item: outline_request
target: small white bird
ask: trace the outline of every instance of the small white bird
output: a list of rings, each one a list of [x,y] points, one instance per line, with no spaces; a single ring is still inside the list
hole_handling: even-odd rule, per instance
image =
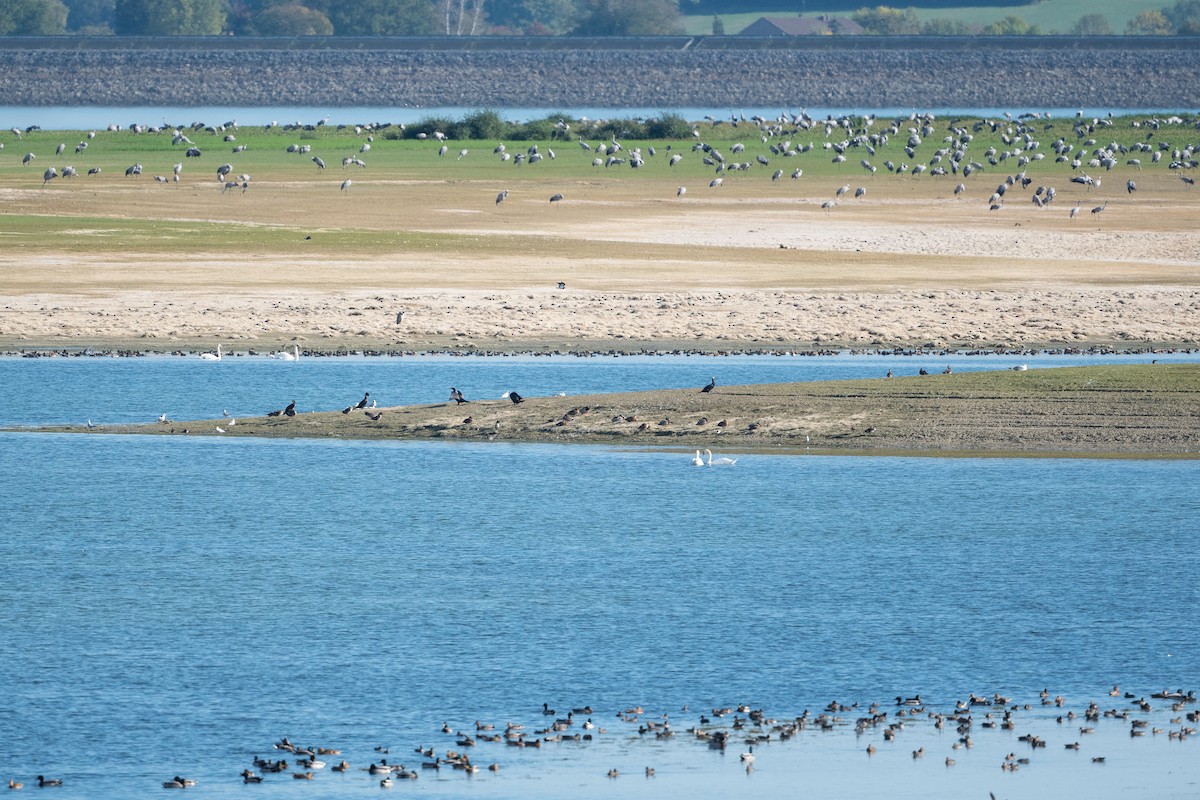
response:
[[[686,186],[679,186],[677,190],[677,197],[681,197],[685,195],[687,191]]]
[[[159,416],[158,421],[160,423],[166,423],[169,421],[166,413],[164,413]]]
[[[216,426],[218,427],[215,427],[215,431],[219,433],[225,433],[226,431],[222,428],[220,426]]]
[[[92,430],[96,427],[90,419],[88,419],[86,423],[86,426],[88,430]]]

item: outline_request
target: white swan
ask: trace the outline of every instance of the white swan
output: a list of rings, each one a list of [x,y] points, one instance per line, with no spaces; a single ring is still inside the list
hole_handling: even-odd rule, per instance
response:
[[[212,361],[218,361],[222,360],[221,344],[218,344],[216,354],[210,353],[202,353],[198,356],[201,360]]]
[[[707,449],[705,451],[708,456],[707,466],[731,466],[736,464],[737,460],[724,457],[713,458],[711,450]]]
[[[700,450],[695,450],[695,456],[692,460],[692,464],[695,466],[704,466],[704,461],[700,454]]]
[[[282,351],[272,354],[272,358],[279,360],[290,361],[298,361],[300,357],[298,345],[294,345],[293,352]]]

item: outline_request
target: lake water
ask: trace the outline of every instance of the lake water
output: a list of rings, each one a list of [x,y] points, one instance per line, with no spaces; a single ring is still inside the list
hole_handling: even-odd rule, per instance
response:
[[[417,745],[460,750],[441,727],[474,732],[476,720],[538,728],[584,704],[569,732],[594,719],[593,740],[520,748],[479,741],[470,751],[475,764],[502,766],[473,776],[444,767],[391,790],[447,798],[892,796],[902,798],[1196,797],[1200,792],[1199,740],[1167,737],[1189,722],[1159,699],[1148,713],[1106,693],[1114,683],[1142,698],[1164,688],[1200,689],[1199,590],[1193,575],[1200,511],[1198,462],[742,456],[733,468],[693,468],[685,454],[652,449],[494,444],[306,441],[0,433],[0,720],[0,778],[63,777],[60,797],[121,798],[147,794],[176,773],[198,780],[203,796],[375,797],[380,782],[361,768],[382,757],[417,768]],[[335,408],[369,388],[383,403],[442,401],[451,383],[481,398],[519,387],[526,395],[667,386],[811,379],[918,369],[914,359],[838,357],[490,358],[303,359],[296,364],[254,359],[0,359],[0,424],[138,421],[170,409],[173,416],[262,411],[295,394],[311,407]],[[738,730],[723,753],[686,731],[714,708],[747,704],[781,720],[820,711],[832,700],[860,704],[831,729],[758,743],[752,772],[739,761],[749,729]],[[990,707],[973,710],[972,748],[953,749],[960,735],[919,715],[887,743],[880,726],[856,736],[852,724],[874,700],[895,719],[894,697],[919,695],[930,708],[949,712],[970,693],[1013,697],[1016,730],[983,727]],[[281,774],[245,788],[238,774],[285,735],[293,742],[342,748],[351,771],[318,770],[312,783]],[[1104,709],[1129,708],[1163,733],[1131,737],[1128,719],[1081,719],[1093,699]],[[641,725],[668,715],[675,737],[644,735],[615,713],[639,705]],[[955,370],[1002,367],[1018,359],[955,357]],[[1066,698],[1063,708],[1039,704],[1041,689]],[[1009,753],[1030,760],[1013,773],[1000,769]],[[1048,747],[1033,750],[1019,735],[1042,735]],[[1033,356],[1031,369],[1074,357]],[[711,722],[729,730],[733,714]]]
[[[47,130],[79,130],[102,129],[113,123],[126,128],[135,123],[148,126],[189,124],[198,120],[214,126],[234,121],[243,126],[293,123],[312,124],[325,119],[332,125],[372,122],[391,122],[395,124],[414,124],[428,118],[459,120],[480,109],[461,107],[219,107],[142,106],[114,107],[92,106],[46,107],[0,106],[0,130],[37,125]],[[772,120],[782,113],[794,114],[805,111],[816,119],[873,113],[882,118],[905,117],[914,112],[931,112],[939,116],[1000,117],[1006,112],[1017,114],[1026,111],[1051,114],[1055,118],[1073,118],[1078,111],[1088,117],[1142,113],[1135,109],[1090,108],[1082,109],[1012,109],[990,108],[958,109],[923,109],[901,108],[877,109],[846,108],[772,109],[683,108],[669,110],[691,121],[702,121],[707,115],[728,121],[733,113],[749,118],[757,114]],[[562,114],[568,119],[619,119],[660,117],[664,108],[513,108],[495,109],[505,120],[521,122]]]

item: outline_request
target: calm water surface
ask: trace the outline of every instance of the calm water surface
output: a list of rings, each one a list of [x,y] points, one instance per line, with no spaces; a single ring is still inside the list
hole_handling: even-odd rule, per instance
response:
[[[1125,702],[1105,694],[1115,682],[1140,696],[1167,687],[1200,688],[1200,646],[1192,630],[1200,605],[1192,564],[1197,547],[1197,462],[831,458],[743,455],[732,469],[694,469],[683,454],[653,450],[494,444],[274,441],[0,433],[0,640],[6,644],[0,663],[0,778],[64,777],[63,797],[128,797],[150,792],[175,773],[198,779],[205,796],[340,797],[378,794],[378,780],[357,769],[307,782],[274,775],[261,787],[243,787],[237,774],[279,739],[341,747],[354,767],[363,767],[389,745],[392,761],[417,766],[416,745],[455,749],[441,724],[472,731],[474,720],[543,726],[542,702],[565,712],[588,703],[604,732],[593,741],[524,749],[479,743],[475,763],[501,762],[500,773],[432,772],[392,790],[441,797],[726,797],[740,794],[913,797],[1195,797],[1200,791],[1196,739],[1130,738],[1128,721],[1102,720],[1088,737],[1055,715]],[[441,400],[450,383],[499,390],[517,369],[533,394],[639,380],[690,386],[712,373],[712,363],[543,360],[315,360],[289,365],[258,360],[208,365],[185,359],[10,361],[0,361],[5,424],[74,418],[81,403],[101,419],[142,418],[171,396],[184,413],[309,386],[315,406],[394,378],[397,395]],[[850,725],[758,745],[754,772],[742,769],[740,737],[721,755],[685,734],[703,710],[745,702],[783,719],[829,703],[883,702],[915,694],[944,711],[969,693],[1009,695],[1032,706],[1014,731],[974,729],[974,748],[954,751],[955,731],[915,719],[891,744],[876,729],[858,738]],[[614,712],[640,703],[652,720],[668,712],[677,736],[660,741],[615,718]],[[718,375],[827,368],[804,359],[725,360]],[[1155,700],[1154,725],[1177,731],[1176,714]],[[1065,710],[1037,705],[1041,688],[1068,698]],[[1010,751],[1032,760],[1017,773],[998,769]],[[1049,741],[1035,752],[1015,737],[1033,730]],[[1081,753],[1061,746],[1083,738]]]

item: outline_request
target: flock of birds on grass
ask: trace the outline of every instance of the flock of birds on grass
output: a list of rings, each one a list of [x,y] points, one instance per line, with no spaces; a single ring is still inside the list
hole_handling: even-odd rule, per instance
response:
[[[732,143],[727,154],[703,140],[703,131],[696,125],[691,145],[665,144],[662,159],[656,146],[626,146],[615,133],[596,144],[579,136],[576,144],[597,170],[624,167],[642,171],[656,157],[668,172],[689,158],[715,173],[707,187],[718,190],[732,173],[767,173],[771,182],[802,179],[803,167],[779,165],[825,154],[838,169],[854,160],[868,180],[882,168],[896,176],[957,177],[953,197],[962,198],[967,192],[967,181],[991,171],[1004,175],[987,197],[987,208],[999,212],[1017,192],[1026,192],[1035,208],[1051,207],[1059,193],[1047,174],[1037,181],[1034,174],[1045,159],[1070,166],[1071,182],[1098,196],[1104,184],[1102,175],[1120,167],[1132,170],[1164,166],[1179,178],[1182,189],[1192,189],[1196,180],[1188,173],[1197,168],[1197,142],[1169,141],[1200,126],[1198,122],[1178,116],[1153,116],[1132,121],[1130,129],[1117,133],[1113,118],[1084,118],[1081,112],[1067,126],[1047,115],[1033,113],[940,124],[933,115],[916,113],[884,121],[872,115],[817,119],[807,114],[782,114],[775,118],[732,116],[731,125],[749,127],[757,141]],[[191,138],[204,136],[230,147],[233,155],[247,153],[247,145],[237,143],[238,125],[231,121],[217,127],[197,122],[189,126],[129,127],[134,134],[171,136],[172,146],[184,151],[184,159],[204,157],[205,153]],[[343,169],[365,170],[376,135],[394,126],[386,123],[337,127],[354,135],[354,142],[320,140],[320,147],[351,149],[339,159]],[[560,157],[553,147],[536,144],[511,149],[503,142],[492,147],[491,157],[521,168]],[[226,161],[214,170],[221,191],[248,190],[252,177]],[[867,197],[867,186],[845,182],[819,207],[828,214],[842,203]],[[289,143],[285,152],[310,158],[318,172],[327,169],[327,161],[313,151],[313,144]],[[72,179],[79,173],[73,165],[45,169],[43,186],[58,178]],[[416,138],[435,141],[439,159],[452,152],[445,133],[417,134]],[[173,164],[170,175],[154,174],[155,183],[180,183],[184,161]],[[81,158],[95,142],[98,132],[90,131],[73,149]],[[571,135],[571,124],[562,120],[554,133],[564,146]],[[983,132],[1003,146],[975,147],[974,140]],[[324,122],[283,126],[283,130],[316,131]],[[140,177],[144,167],[138,162],[125,169],[125,177]],[[1093,218],[1105,211],[1109,198],[1089,206]],[[511,192],[505,188],[494,197],[496,206],[506,202]],[[1138,191],[1132,176],[1123,183],[1128,196]],[[710,130],[715,133],[725,121],[709,116]],[[471,148],[457,149],[456,161],[469,159]],[[357,184],[348,176],[338,184],[346,192]],[[557,191],[548,198],[551,205],[563,202],[565,195]],[[1074,220],[1084,206],[1082,199],[1068,211]],[[28,151],[21,163],[31,165],[38,155]],[[56,145],[55,157],[65,154],[67,143]],[[679,185],[674,195],[685,198],[688,187]],[[11,129],[15,137],[38,128]],[[118,134],[121,126],[111,125],[107,132]],[[92,167],[87,174],[98,175],[102,168]],[[748,146],[761,151],[751,157]]]
[[[773,748],[806,736],[853,731],[857,745],[868,758],[883,750],[907,750],[906,739],[919,746],[909,752],[914,762],[932,754],[935,743],[946,748],[939,756],[947,769],[971,758],[973,747],[987,737],[1004,737],[1004,749],[1015,746],[997,765],[1006,774],[1037,763],[1039,751],[1054,746],[1100,766],[1108,759],[1101,749],[1085,742],[1100,726],[1124,728],[1131,739],[1149,736],[1179,743],[1195,735],[1200,718],[1195,691],[1165,690],[1142,696],[1113,687],[1106,702],[1070,708],[1065,697],[1042,690],[1036,702],[1016,702],[1011,696],[971,694],[940,711],[917,695],[896,697],[893,705],[829,702],[820,713],[777,716],[743,703],[694,714],[686,704],[675,714],[689,720],[679,726],[669,713],[648,712],[639,704],[611,713],[613,729],[595,721],[601,716],[591,705],[573,708],[563,716],[543,702],[540,722],[495,724],[477,720],[462,729],[444,721],[438,734],[453,741],[442,746],[416,745],[402,764],[391,758],[391,746],[379,745],[354,767],[338,747],[298,746],[285,736],[271,746],[280,758],[252,757],[239,776],[244,784],[259,784],[280,779],[314,781],[325,770],[344,775],[362,772],[383,789],[445,770],[470,776],[481,772],[476,761],[488,761],[489,772],[500,773],[499,748],[519,750],[522,754],[619,741],[613,760],[637,761],[636,773],[653,779],[659,770],[633,754],[636,742],[654,742],[650,757],[659,757],[671,742],[688,743],[722,753],[735,750],[740,767],[753,772],[761,761],[773,761]],[[164,789],[196,787],[197,780],[176,775],[161,782]],[[605,773],[612,780],[629,773],[620,761]],[[38,786],[63,786],[63,779],[37,776]],[[21,789],[23,784],[10,777],[9,789]],[[490,751],[483,760],[471,754]]]

